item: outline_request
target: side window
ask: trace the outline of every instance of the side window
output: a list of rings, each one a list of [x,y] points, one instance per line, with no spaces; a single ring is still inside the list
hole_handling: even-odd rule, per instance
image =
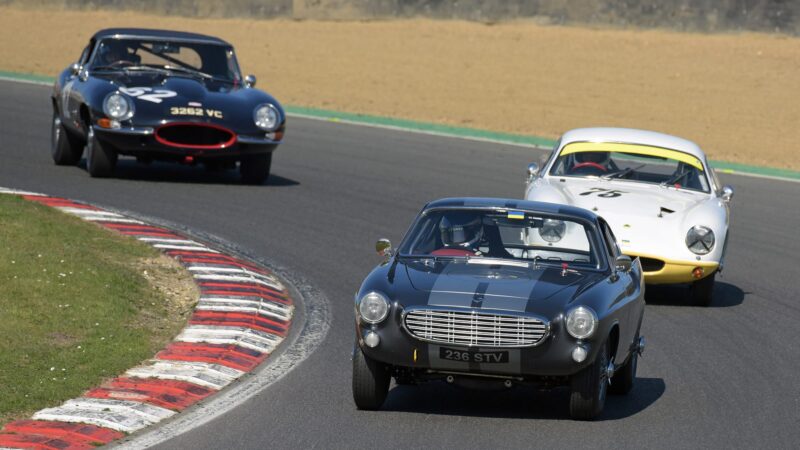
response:
[[[553,159],[554,159],[561,144],[561,138],[555,144],[549,153],[543,156],[540,161],[540,173],[544,173],[548,163]]]
[[[87,63],[92,51],[94,45],[94,41],[90,41],[90,42],[84,49],[78,61],[78,64],[82,66],[86,64]]]
[[[603,233],[604,238],[608,251],[612,258],[615,258],[621,254],[615,237],[613,233],[610,228],[605,221],[601,220],[600,222]]]

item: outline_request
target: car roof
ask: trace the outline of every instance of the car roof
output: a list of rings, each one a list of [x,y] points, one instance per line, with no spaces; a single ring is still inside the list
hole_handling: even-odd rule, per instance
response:
[[[164,39],[168,40],[172,39],[177,40],[203,42],[229,46],[231,45],[223,40],[216,37],[194,33],[178,31],[158,29],[136,28],[110,28],[97,31],[92,38],[96,40],[107,38],[120,38],[124,36],[147,38]]]
[[[469,208],[496,208],[522,210],[533,212],[539,212],[548,214],[569,216],[584,219],[593,222],[597,222],[597,215],[590,211],[585,209],[567,205],[516,199],[494,198],[460,197],[453,198],[445,198],[432,201],[425,206],[425,210],[440,208],[456,208],[460,207]]]
[[[695,143],[686,139],[658,132],[638,129],[605,127],[595,127],[593,128],[581,128],[568,131],[562,135],[559,150],[567,144],[577,142],[609,142],[638,144],[677,150],[692,155],[704,162],[705,155],[701,148]]]

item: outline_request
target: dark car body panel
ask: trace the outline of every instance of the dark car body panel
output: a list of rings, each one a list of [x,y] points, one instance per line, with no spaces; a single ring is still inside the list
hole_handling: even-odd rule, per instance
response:
[[[87,139],[87,126],[92,126],[98,139],[118,153],[155,159],[180,159],[189,156],[197,158],[235,158],[247,154],[273,152],[281,141],[286,119],[285,112],[277,100],[263,91],[240,84],[236,85],[176,73],[136,72],[132,71],[102,72],[88,71],[85,67],[92,57],[92,46],[103,39],[130,37],[199,42],[223,46],[232,51],[231,45],[222,40],[198,34],[158,30],[119,28],[99,31],[95,34],[78,62],[80,68],[77,73],[71,68],[67,68],[58,75],[54,84],[52,95],[53,106],[69,133],[83,140]],[[223,148],[194,148],[190,146],[166,145],[155,137],[160,126],[181,123],[224,128],[237,137],[234,143]],[[122,121],[119,128],[105,128],[97,125],[98,120],[106,117],[103,111],[103,103],[108,94],[119,92],[131,99],[135,112],[131,119]],[[280,114],[281,122],[275,132],[265,132],[255,125],[253,114],[256,107],[263,104],[273,104]],[[195,108],[201,115],[177,114],[180,109]]]
[[[356,301],[371,291],[383,292],[392,303],[388,319],[376,325],[365,324],[356,318],[357,342],[364,354],[373,359],[396,367],[429,371],[454,372],[477,375],[500,375],[526,378],[547,377],[564,377],[577,373],[594,361],[599,344],[615,330],[617,338],[611,354],[618,355],[614,365],[621,366],[633,350],[644,313],[644,297],[641,266],[635,262],[630,272],[613,271],[612,255],[605,255],[609,260],[603,269],[567,272],[557,265],[544,263],[535,269],[504,266],[469,264],[459,260],[432,260],[410,256],[394,255],[374,269],[364,280],[356,296]],[[404,327],[403,318],[406,311],[418,307],[440,307],[479,312],[523,314],[541,317],[549,323],[549,335],[534,347],[502,348],[509,352],[509,361],[505,363],[469,363],[440,359],[440,347],[457,348],[472,351],[495,351],[501,348],[472,347],[426,342],[412,336]],[[491,199],[448,199],[429,203],[422,211],[450,207],[511,208],[542,213],[559,214],[587,221],[594,227],[601,226],[598,218],[591,212],[572,207],[532,202]],[[598,329],[592,337],[580,343],[590,352],[585,361],[579,364],[572,360],[571,353],[578,341],[566,332],[564,321],[567,311],[579,305],[590,307],[596,312],[599,320]],[[382,343],[373,349],[363,343],[363,335],[370,330],[378,333]]]

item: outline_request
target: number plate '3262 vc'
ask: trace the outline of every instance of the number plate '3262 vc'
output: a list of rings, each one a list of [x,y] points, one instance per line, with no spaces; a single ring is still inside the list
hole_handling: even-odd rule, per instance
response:
[[[439,352],[439,358],[447,360],[474,363],[509,363],[509,358],[508,351],[473,351],[440,347]]]

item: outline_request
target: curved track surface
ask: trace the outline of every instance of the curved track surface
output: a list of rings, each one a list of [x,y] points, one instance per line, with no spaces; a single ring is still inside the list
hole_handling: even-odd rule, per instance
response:
[[[539,155],[530,149],[299,119],[290,120],[288,137],[274,158],[273,176],[266,186],[240,186],[234,172],[206,173],[203,169],[168,165],[141,166],[124,160],[117,179],[91,179],[82,167],[54,167],[49,157],[49,88],[0,81],[0,185],[69,197],[187,224],[229,240],[303,274],[328,296],[332,313],[331,330],[325,342],[291,374],[232,411],[195,430],[164,443],[164,448],[367,447],[534,447],[758,447],[797,448],[800,409],[800,305],[794,284],[799,278],[800,184],[723,175],[723,180],[737,187],[727,268],[717,284],[712,308],[684,307],[682,288],[650,289],[643,328],[649,347],[640,363],[638,384],[628,397],[610,397],[602,418],[592,424],[569,421],[566,390],[543,392],[523,388],[498,393],[465,391],[440,383],[392,389],[383,411],[357,412],[350,394],[350,352],[353,344],[352,297],[364,275],[379,261],[372,249],[376,237],[398,240],[423,203],[436,197],[466,195],[520,197],[525,166]]]

